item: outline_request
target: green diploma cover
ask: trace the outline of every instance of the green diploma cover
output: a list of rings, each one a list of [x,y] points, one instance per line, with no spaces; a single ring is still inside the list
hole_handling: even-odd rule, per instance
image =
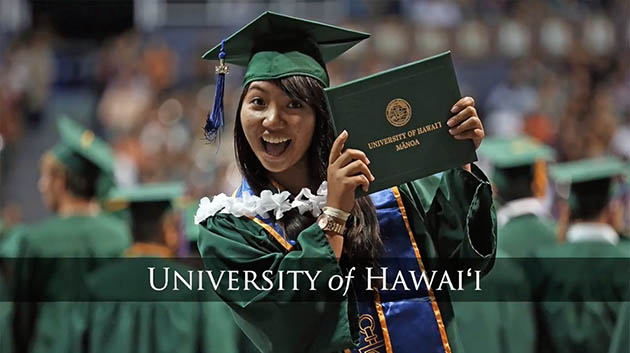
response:
[[[337,135],[345,129],[350,134],[345,147],[359,149],[366,153],[371,163],[369,167],[375,177],[375,181],[371,183],[368,194],[398,185],[442,171],[464,165],[477,160],[473,140],[456,140],[448,131],[447,121],[453,114],[449,111],[461,97],[449,51],[441,54],[330,88],[325,89],[328,107],[334,122]],[[357,188],[357,195],[361,196],[366,194],[361,188]]]

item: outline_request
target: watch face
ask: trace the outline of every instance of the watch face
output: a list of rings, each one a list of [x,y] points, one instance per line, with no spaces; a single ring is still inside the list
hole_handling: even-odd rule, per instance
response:
[[[320,217],[318,220],[318,224],[322,229],[326,228],[327,225],[329,220],[328,217]]]

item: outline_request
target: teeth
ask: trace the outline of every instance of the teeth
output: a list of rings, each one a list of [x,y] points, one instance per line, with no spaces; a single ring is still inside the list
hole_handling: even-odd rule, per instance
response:
[[[276,137],[264,136],[262,138],[265,142],[270,143],[276,144],[283,143],[290,140],[289,138]]]

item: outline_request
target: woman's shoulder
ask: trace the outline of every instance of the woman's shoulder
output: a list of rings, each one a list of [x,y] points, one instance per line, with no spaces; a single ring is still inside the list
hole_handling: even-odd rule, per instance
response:
[[[246,216],[236,216],[232,214],[228,213],[218,213],[213,215],[209,216],[197,223],[201,227],[211,231],[232,230],[242,231],[247,230],[254,230],[258,228],[251,218]]]

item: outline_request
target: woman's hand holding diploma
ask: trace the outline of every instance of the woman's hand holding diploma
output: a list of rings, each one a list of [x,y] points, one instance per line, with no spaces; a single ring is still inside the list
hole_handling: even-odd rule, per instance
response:
[[[343,150],[344,145],[348,137],[348,132],[344,130],[336,139],[333,144],[329,157],[329,164],[327,172],[328,192],[328,196],[327,205],[349,213],[352,209],[355,199],[355,191],[358,186],[362,186],[363,190],[367,191],[374,178],[368,166],[370,162],[367,157],[362,151],[355,149],[349,149]]]

